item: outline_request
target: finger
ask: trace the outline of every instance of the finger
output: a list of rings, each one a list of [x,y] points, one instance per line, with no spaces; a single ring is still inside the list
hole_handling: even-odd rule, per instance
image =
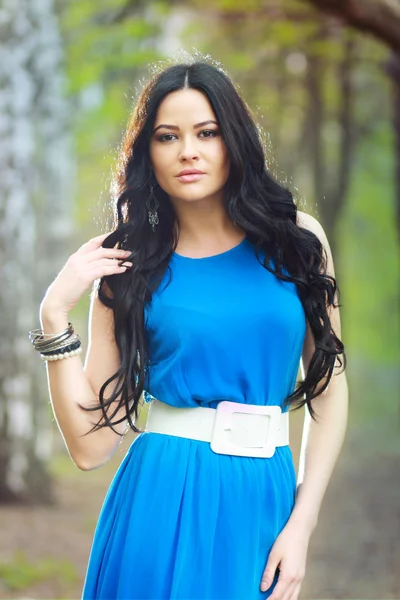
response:
[[[92,238],[81,246],[78,250],[77,253],[83,254],[94,250],[100,247],[103,242],[112,232],[108,232]]]
[[[97,249],[86,254],[85,259],[89,262],[100,259],[117,259],[122,260],[130,256],[132,252],[128,250],[114,249],[107,249],[102,247]]]
[[[283,600],[292,600],[292,597],[294,592],[297,585],[297,582],[291,582],[293,583],[289,583],[287,588],[282,599]]]
[[[291,586],[291,582],[284,577],[281,572],[277,584],[272,594],[268,600],[288,600],[289,596],[287,594]]]
[[[301,590],[302,582],[301,582],[297,584],[296,584],[291,596],[289,596],[288,600],[298,600],[299,595]]]
[[[94,281],[94,280],[105,276],[117,274],[121,274],[125,272],[130,269],[128,267],[118,266],[113,267],[105,266],[90,270],[88,274],[90,278]]]
[[[267,591],[271,586],[276,575],[277,567],[278,569],[279,560],[273,558],[275,557],[271,554],[269,557],[267,565],[263,573],[261,583],[261,591]]]
[[[133,268],[133,263],[125,260],[123,258],[119,260],[104,258],[106,259],[99,259],[91,263],[88,266],[89,269],[92,270],[104,267],[109,267],[114,268],[118,266],[125,266],[129,268]]]

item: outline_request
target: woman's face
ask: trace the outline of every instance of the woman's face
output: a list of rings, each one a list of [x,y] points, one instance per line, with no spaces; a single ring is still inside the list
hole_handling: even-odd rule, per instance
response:
[[[197,90],[185,89],[168,94],[159,106],[150,143],[150,157],[155,176],[160,186],[169,196],[172,202],[193,202],[209,198],[222,199],[222,191],[229,174],[229,160],[227,150],[221,136],[215,114],[206,96]]]

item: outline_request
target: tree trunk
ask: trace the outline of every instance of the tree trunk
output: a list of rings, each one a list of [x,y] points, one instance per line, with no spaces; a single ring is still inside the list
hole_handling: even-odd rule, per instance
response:
[[[396,199],[396,218],[398,235],[400,240],[400,65],[400,0],[305,0],[318,8],[338,17],[345,23],[357,29],[371,34],[392,48],[393,52],[388,67],[388,71],[392,79],[394,87],[394,93],[393,118],[396,148],[395,165]],[[348,173],[342,172],[342,180],[348,179]],[[346,152],[349,147],[344,146]]]
[[[302,138],[312,169],[314,188],[314,196],[317,209],[317,215],[321,220],[331,244],[332,250],[335,255],[335,225],[345,202],[350,182],[350,176],[354,151],[354,131],[355,127],[353,105],[352,75],[355,49],[352,34],[344,31],[343,57],[337,67],[337,78],[340,91],[340,107],[337,122],[340,127],[340,137],[337,160],[333,161],[327,158],[326,146],[323,140],[323,131],[326,119],[325,115],[326,111],[323,89],[323,82],[325,74],[331,65],[327,64],[326,59],[313,53],[312,47],[307,57],[308,66],[306,76],[306,83],[308,95],[308,105],[304,131]],[[322,28],[317,39],[325,39],[326,35]]]
[[[339,18],[355,28],[365,32],[371,34],[386,44],[392,47],[396,51],[400,51],[400,2],[397,0],[304,0],[308,3]]]
[[[392,79],[393,85],[393,126],[395,142],[395,169],[396,191],[396,205],[395,216],[397,228],[398,239],[400,242],[400,53],[393,53],[389,61],[388,67],[388,71]]]
[[[45,291],[44,282],[54,270],[50,265],[57,258],[60,246],[64,251],[64,241],[69,233],[69,183],[70,178],[68,137],[65,131],[66,104],[63,98],[62,61],[62,46],[56,18],[52,11],[52,3],[39,0],[12,0],[3,7],[3,34],[0,46],[0,78],[2,89],[1,151],[2,159],[0,170],[0,267],[1,271],[0,302],[0,502],[53,502],[51,480],[46,468],[46,461],[51,453],[51,420],[48,405],[44,365],[29,343],[28,331],[38,326],[39,302]]]
[[[324,155],[325,155],[322,137],[324,121],[324,102],[322,90],[322,85],[324,66],[322,58],[316,54],[310,53],[308,57],[308,63],[306,77],[306,83],[308,94],[308,118],[309,154],[311,161],[314,186],[314,195],[317,206],[323,206],[324,202],[325,188],[325,164]]]
[[[353,107],[354,95],[352,79],[354,69],[355,43],[353,33],[348,31],[344,33],[345,38],[343,52],[343,57],[339,64],[337,72],[338,86],[340,90],[340,101],[339,112],[337,121],[339,125],[340,135],[337,169],[331,172],[327,182],[327,201],[324,206],[326,221],[334,225],[344,206],[349,188],[353,162],[355,142],[355,133],[356,125]]]

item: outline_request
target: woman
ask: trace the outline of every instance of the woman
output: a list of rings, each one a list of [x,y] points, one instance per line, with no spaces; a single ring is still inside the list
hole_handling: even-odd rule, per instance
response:
[[[171,66],[152,77],[137,103],[122,144],[115,178],[116,230],[91,240],[73,254],[47,292],[41,306],[41,328],[31,339],[48,365],[48,381],[55,416],[72,459],[82,471],[97,468],[109,459],[128,428],[140,431],[134,424],[143,396],[150,408],[146,429],[133,441],[108,490],[96,529],[83,592],[83,599],[118,599],[297,600],[304,575],[309,538],[316,527],[320,506],[343,441],[347,417],[347,387],[332,255],[324,231],[316,219],[297,210],[291,194],[269,174],[257,128],[245,104],[225,72],[203,61]],[[306,405],[312,418],[307,433],[307,461],[302,454],[301,475],[297,484],[288,433],[288,410]],[[84,367],[79,357],[80,339],[68,322],[68,312],[95,280],[100,280],[91,301],[88,351]],[[295,388],[300,360],[306,375]],[[336,361],[344,368],[335,374]]]

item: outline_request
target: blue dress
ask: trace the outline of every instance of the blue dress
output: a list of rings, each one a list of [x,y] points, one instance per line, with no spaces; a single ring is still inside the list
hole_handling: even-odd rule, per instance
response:
[[[278,570],[272,588],[261,593],[260,582],[271,547],[290,516],[295,502],[296,475],[290,446],[278,447],[272,458],[241,457],[214,453],[207,442],[145,431],[133,441],[110,485],[96,527],[83,590],[83,599],[126,600],[262,600],[271,595],[276,584]],[[173,278],[169,281],[168,270],[146,310],[146,325],[150,357],[145,398],[151,401],[152,396],[168,404],[180,407],[216,407],[221,400],[263,405],[282,405],[284,398],[294,389],[306,330],[305,314],[294,283],[281,281],[258,262],[251,242],[246,237],[240,244],[221,254],[203,258],[189,258],[173,253],[170,263]]]

